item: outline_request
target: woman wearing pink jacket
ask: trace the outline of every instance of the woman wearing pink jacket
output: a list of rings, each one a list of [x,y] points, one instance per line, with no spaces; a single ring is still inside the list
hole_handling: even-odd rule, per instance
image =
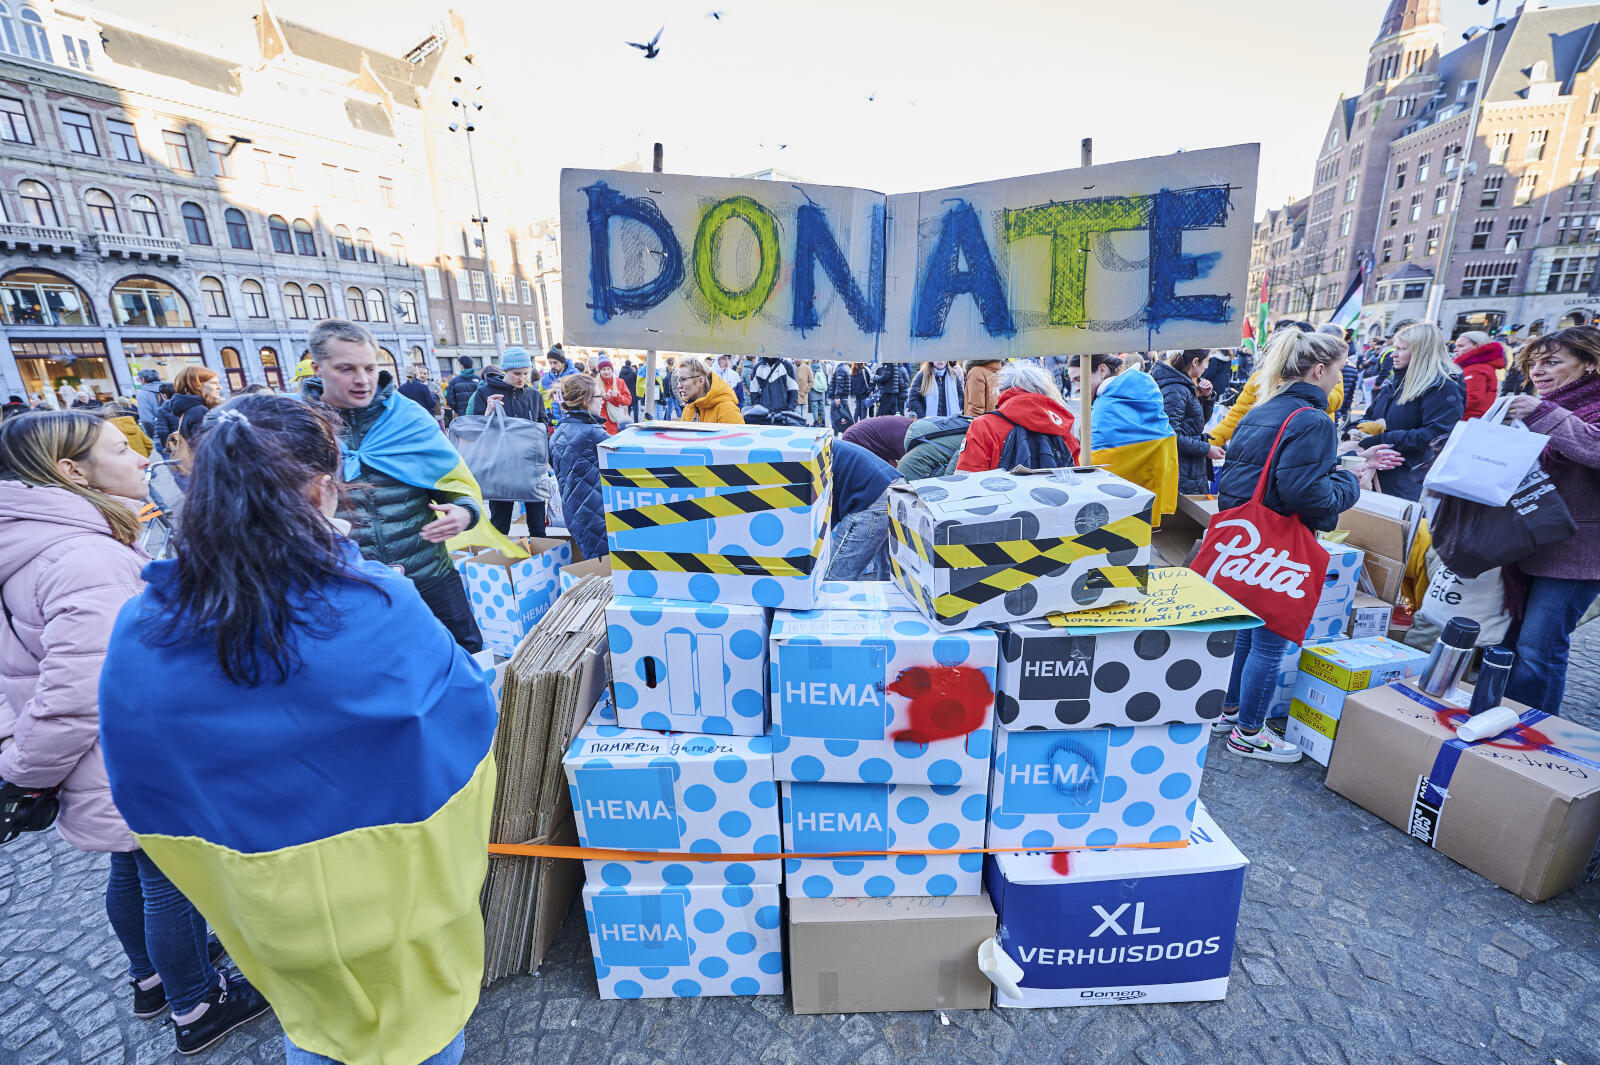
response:
[[[115,427],[84,411],[36,412],[7,420],[0,429],[0,678],[0,779],[15,789],[59,789],[58,834],[85,852],[110,852],[111,871],[106,894],[107,916],[127,955],[136,1017],[156,1017],[171,1006],[179,1051],[193,1054],[269,1007],[238,974],[219,974],[212,964],[222,955],[195,908],[139,849],[112,800],[99,742],[98,690],[108,641],[120,609],[142,589],[141,569],[148,556],[135,546],[140,524],[128,502],[143,497],[145,460]]]

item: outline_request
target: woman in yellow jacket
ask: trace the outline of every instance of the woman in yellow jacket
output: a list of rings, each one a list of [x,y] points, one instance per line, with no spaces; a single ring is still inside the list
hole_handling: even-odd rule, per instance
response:
[[[740,424],[744,423],[734,391],[701,359],[682,357],[677,363],[674,373],[674,379],[683,407],[683,421]]]
[[[1207,436],[1214,444],[1225,447],[1242,417],[1250,411],[1260,398],[1258,375],[1252,375],[1243,387],[1237,400],[1229,409],[1219,424],[1208,432]],[[1336,384],[1330,396],[1327,410],[1331,417],[1336,417],[1343,404],[1344,390],[1342,382]]]

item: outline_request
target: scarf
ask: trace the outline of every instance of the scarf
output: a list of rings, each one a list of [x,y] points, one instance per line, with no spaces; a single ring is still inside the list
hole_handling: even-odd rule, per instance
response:
[[[941,371],[935,370],[931,391],[935,391],[937,395],[932,409],[925,412],[931,416],[952,416],[960,413],[963,403],[957,386],[955,373],[947,368]]]
[[[1581,420],[1590,424],[1600,424],[1600,374],[1587,373],[1578,379],[1555,390],[1543,398],[1545,402],[1555,404],[1571,412]],[[1560,452],[1553,442],[1545,448],[1540,457],[1541,465],[1547,474],[1553,474],[1572,466],[1572,460]]]

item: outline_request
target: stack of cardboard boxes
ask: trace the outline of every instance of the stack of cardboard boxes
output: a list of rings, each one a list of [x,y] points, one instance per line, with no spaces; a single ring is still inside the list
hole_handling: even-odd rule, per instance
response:
[[[1306,647],[1301,654],[1285,737],[1304,751],[1308,758],[1328,766],[1347,696],[1384,685],[1393,680],[1418,675],[1428,658],[1428,654],[1379,635],[1360,639],[1338,640]]]
[[[561,591],[560,569],[573,563],[572,543],[566,539],[527,538],[518,542],[530,553],[527,558],[515,559],[496,551],[461,552],[456,556],[458,569],[464,581],[473,613],[482,634],[484,649],[503,657],[510,657],[520,642],[548,611]]]

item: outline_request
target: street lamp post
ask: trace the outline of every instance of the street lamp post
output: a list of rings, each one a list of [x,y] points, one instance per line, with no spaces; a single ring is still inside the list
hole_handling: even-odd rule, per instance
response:
[[[470,220],[480,228],[480,245],[484,262],[491,313],[491,334],[497,357],[503,353],[502,349],[497,287],[497,279],[493,269],[486,228],[488,219],[483,210],[472,144],[472,134],[475,130],[474,114],[482,109],[482,104],[469,98],[455,97],[451,105],[462,110],[463,120],[449,124],[450,132],[464,132],[477,213]],[[461,83],[461,77],[455,77],[455,83]]]
[[[1504,28],[1505,24],[1500,19],[1500,0],[1494,0],[1493,14],[1488,27],[1472,27],[1462,35],[1468,41],[1479,32],[1486,32],[1485,44],[1460,163],[1457,170],[1452,208],[1446,220],[1443,237],[1425,316],[1426,321],[1437,324],[1440,312],[1448,270],[1453,253],[1453,241],[1480,117],[1495,33]],[[1480,5],[1486,5],[1490,0],[1478,0]]]

